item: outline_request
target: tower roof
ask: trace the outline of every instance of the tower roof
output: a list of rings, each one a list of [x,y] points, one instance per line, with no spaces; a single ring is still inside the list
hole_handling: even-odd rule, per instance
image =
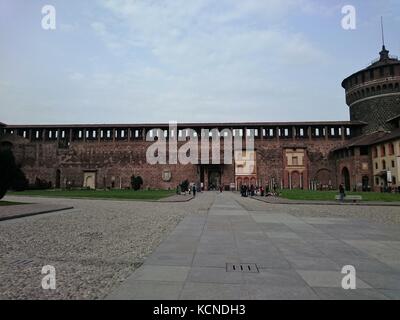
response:
[[[379,52],[380,58],[376,59],[371,62],[371,64],[367,69],[379,66],[396,63],[399,63],[399,60],[397,56],[394,56],[389,54],[389,50],[386,49],[385,45],[383,45],[382,48],[383,49]]]

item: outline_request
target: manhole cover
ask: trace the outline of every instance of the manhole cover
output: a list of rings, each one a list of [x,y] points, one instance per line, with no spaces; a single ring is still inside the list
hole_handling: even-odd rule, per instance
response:
[[[227,262],[226,267],[227,272],[233,272],[252,273],[259,273],[259,270],[257,265],[255,264],[249,264],[245,263],[239,264],[228,263]]]
[[[33,262],[34,264],[34,260],[28,259],[17,259],[19,260],[15,260],[10,263],[11,266],[14,267],[24,267],[32,264]]]

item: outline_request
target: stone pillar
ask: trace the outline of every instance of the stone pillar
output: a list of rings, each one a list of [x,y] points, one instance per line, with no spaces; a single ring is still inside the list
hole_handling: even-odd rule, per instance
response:
[[[294,142],[296,139],[296,128],[294,125],[292,128],[292,136]]]
[[[307,133],[309,141],[312,141],[312,129],[310,125],[307,129]]]
[[[345,128],[343,125],[341,128],[341,135],[343,142],[345,139]]]
[[[275,128],[276,132],[276,136],[278,143],[280,139],[279,132],[280,128],[278,127]]]
[[[325,126],[325,140],[327,141],[329,139],[329,135],[328,128],[329,127]]]
[[[113,144],[115,141],[115,133],[116,131],[114,127],[112,130],[112,138]]]

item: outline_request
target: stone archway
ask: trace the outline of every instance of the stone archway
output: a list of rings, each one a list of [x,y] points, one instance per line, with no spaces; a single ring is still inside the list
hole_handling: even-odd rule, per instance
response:
[[[351,189],[350,177],[350,173],[347,167],[344,167],[342,170],[341,177],[342,175],[342,182],[344,186],[346,191],[350,191]]]

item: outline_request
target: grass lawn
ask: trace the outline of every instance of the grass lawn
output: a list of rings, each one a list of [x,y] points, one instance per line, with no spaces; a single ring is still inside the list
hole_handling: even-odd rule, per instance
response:
[[[10,192],[6,195],[27,196],[36,196],[66,198],[77,198],[112,199],[141,200],[158,200],[175,194],[175,191],[161,190],[143,190],[139,191],[127,190],[113,190],[109,191],[99,190],[73,190],[69,191],[63,190],[28,190],[30,191],[16,192]]]
[[[320,191],[298,190],[282,190],[281,193],[282,197],[285,198],[295,200],[317,200],[330,201],[335,200],[335,196],[338,195],[338,191]],[[363,197],[363,201],[375,201],[392,202],[396,201],[400,202],[400,193],[394,194],[385,193],[367,192],[346,192],[346,195],[359,195]]]
[[[0,201],[0,207],[5,206],[12,206],[21,205],[25,205],[22,203],[12,202],[4,201]]]

